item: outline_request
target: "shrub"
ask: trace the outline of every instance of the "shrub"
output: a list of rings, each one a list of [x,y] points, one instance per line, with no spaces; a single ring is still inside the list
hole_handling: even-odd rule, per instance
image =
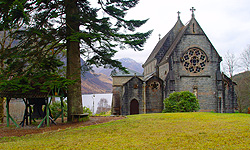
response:
[[[91,110],[87,107],[85,106],[83,106],[83,113],[89,113],[89,116],[93,115],[92,114]]]
[[[199,110],[199,104],[198,100],[194,94],[188,91],[183,91],[181,92],[175,92],[170,94],[168,98],[165,99],[163,103],[164,103],[164,107],[163,112],[191,112]]]
[[[94,115],[97,116],[111,116],[111,110],[107,112],[102,112]]]
[[[61,101],[56,101],[54,102],[50,105],[50,107],[51,113],[53,117],[56,117],[60,114],[61,110]],[[67,105],[66,100],[63,101],[63,105],[64,107],[63,108],[64,114],[63,114],[65,118],[67,115]]]

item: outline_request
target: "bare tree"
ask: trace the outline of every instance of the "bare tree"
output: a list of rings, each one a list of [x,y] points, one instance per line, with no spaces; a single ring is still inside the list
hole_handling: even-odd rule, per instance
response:
[[[228,50],[224,58],[223,65],[224,70],[226,74],[228,74],[231,79],[232,79],[233,76],[235,71],[238,67],[238,61],[234,54],[229,51]]]
[[[248,46],[241,54],[241,58],[240,58],[242,62],[242,67],[243,65],[244,70],[249,71],[250,67],[250,45],[248,45]]]
[[[102,112],[108,112],[111,108],[109,104],[108,103],[107,99],[103,98],[102,97],[98,103],[98,105],[96,113],[98,114]]]

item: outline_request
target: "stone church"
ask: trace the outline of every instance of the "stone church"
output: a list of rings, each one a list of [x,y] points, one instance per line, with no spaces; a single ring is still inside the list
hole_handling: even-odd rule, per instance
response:
[[[222,59],[195,18],[194,11],[196,10],[192,7],[191,12],[192,12],[191,19],[185,26],[180,19],[179,12],[177,21],[171,30],[161,39],[159,41],[143,65],[144,70],[143,75],[129,69],[130,74],[125,74],[121,72],[112,75],[113,79],[113,89],[112,114],[117,115],[126,115],[146,113],[161,113],[164,107],[163,101],[170,93],[182,91],[189,91],[195,94],[199,101],[200,107],[200,111],[226,113],[233,112],[237,107],[236,96],[234,92],[234,86],[237,84],[220,71],[220,64]]]

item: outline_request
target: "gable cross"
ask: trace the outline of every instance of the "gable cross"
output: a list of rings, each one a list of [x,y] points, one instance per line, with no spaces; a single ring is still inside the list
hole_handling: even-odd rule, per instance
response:
[[[196,8],[195,10],[193,6],[190,10],[192,13],[192,17],[194,17],[194,11],[196,11]]]
[[[182,12],[178,11],[177,13],[178,15],[178,19],[180,19],[180,13]]]

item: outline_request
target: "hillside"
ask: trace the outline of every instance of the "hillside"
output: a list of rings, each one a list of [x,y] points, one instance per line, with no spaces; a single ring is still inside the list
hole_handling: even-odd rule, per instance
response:
[[[82,93],[85,94],[89,94],[96,93],[94,94],[103,93],[111,93],[112,91],[112,81],[111,77],[106,76],[105,74],[99,73],[95,74],[91,72],[87,72],[82,79],[81,86],[82,84]]]
[[[125,67],[140,73],[142,74],[143,72],[142,64],[139,63],[132,59],[128,58],[123,58],[118,60],[122,63],[122,65]],[[104,75],[110,76],[112,69],[106,69],[102,67],[96,68],[94,65],[93,69],[95,73],[99,73],[106,74]]]
[[[112,79],[110,76],[112,69],[106,69],[102,67],[96,68],[94,65],[93,70],[95,72],[86,72],[82,78],[82,84],[81,82],[82,88],[82,92],[83,94],[102,93],[111,93],[112,91]],[[141,64],[136,62],[135,60],[128,58],[123,58],[118,61],[122,62],[122,65],[125,67],[138,72],[141,73],[143,72],[143,69]],[[82,64],[83,66],[85,62],[82,59]]]
[[[248,107],[250,107],[250,71],[245,71],[247,72],[240,73],[234,76],[233,77],[233,81],[235,81],[237,85],[236,84],[235,89],[237,96],[238,108],[240,112],[245,112],[245,114],[248,110]]]

